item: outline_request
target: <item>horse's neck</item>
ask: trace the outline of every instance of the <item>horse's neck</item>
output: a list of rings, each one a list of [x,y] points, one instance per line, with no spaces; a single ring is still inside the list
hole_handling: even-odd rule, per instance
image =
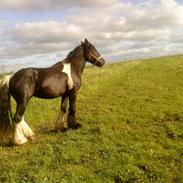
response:
[[[74,61],[76,62],[71,63],[71,68],[72,66],[73,72],[74,70],[76,74],[81,77],[82,74],[85,66],[85,62],[84,58],[80,58],[80,59]]]
[[[79,76],[81,76],[83,72],[85,65],[86,62],[85,61],[83,50],[82,46],[79,46],[76,48],[66,57],[65,62],[67,63],[71,63],[72,70]]]
[[[74,50],[70,52],[66,58],[62,61],[58,62],[50,67],[54,67],[57,68],[61,66],[65,63],[65,64],[69,64],[70,62],[72,69],[72,71],[76,73],[75,74],[79,76],[80,78],[82,74],[85,66],[86,61],[85,63],[85,61],[84,54],[82,46],[79,46],[74,49]]]

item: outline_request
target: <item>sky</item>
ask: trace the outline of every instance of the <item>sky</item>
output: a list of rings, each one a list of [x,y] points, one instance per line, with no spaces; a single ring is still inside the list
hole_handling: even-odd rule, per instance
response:
[[[0,0],[0,72],[13,71],[26,67],[47,67],[65,58],[70,51],[80,44],[80,42],[86,38],[96,47],[108,63],[115,61],[136,59],[137,58],[155,57],[174,54],[183,54],[183,0],[93,0],[19,0]]]

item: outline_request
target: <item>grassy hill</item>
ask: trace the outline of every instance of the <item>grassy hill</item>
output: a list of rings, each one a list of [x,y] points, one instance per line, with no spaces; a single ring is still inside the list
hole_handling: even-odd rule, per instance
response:
[[[183,56],[175,56],[173,57],[167,57],[107,65],[101,69],[90,67],[85,69],[83,76],[83,84],[79,93],[77,103],[77,120],[83,124],[83,128],[75,131],[71,130],[64,133],[54,133],[49,130],[54,126],[54,122],[58,113],[60,104],[60,99],[52,100],[42,100],[34,98],[30,102],[27,109],[25,117],[29,124],[36,131],[36,139],[20,147],[8,147],[5,142],[0,142],[0,182],[23,183],[27,182],[44,183],[56,182],[69,183],[82,183],[80,182],[95,183],[99,182],[104,183],[113,182],[117,183],[124,182],[163,182],[168,183],[175,182],[179,183],[183,182],[183,77]]]

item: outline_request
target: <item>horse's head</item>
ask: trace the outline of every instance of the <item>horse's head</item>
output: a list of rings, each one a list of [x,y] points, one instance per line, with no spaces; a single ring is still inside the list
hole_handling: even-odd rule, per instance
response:
[[[92,64],[97,65],[95,66],[101,67],[105,64],[105,60],[103,58],[94,46],[86,39],[83,41],[85,42],[81,42],[82,46],[83,44],[84,52],[84,56],[86,60]]]

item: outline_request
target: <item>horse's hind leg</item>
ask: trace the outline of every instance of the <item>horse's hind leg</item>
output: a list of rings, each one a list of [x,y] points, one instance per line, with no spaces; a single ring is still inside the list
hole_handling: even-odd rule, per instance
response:
[[[55,130],[63,131],[67,130],[66,129],[64,125],[64,116],[67,110],[67,107],[68,99],[67,95],[63,95],[65,96],[62,96],[61,105],[61,109],[56,121]]]
[[[23,114],[24,114],[26,107],[26,102],[17,102],[17,106],[15,115],[14,117],[15,127],[13,139],[13,143],[17,145],[21,145],[27,142],[27,138],[29,139],[33,139],[34,135],[33,131],[30,128],[26,122],[25,122]]]

